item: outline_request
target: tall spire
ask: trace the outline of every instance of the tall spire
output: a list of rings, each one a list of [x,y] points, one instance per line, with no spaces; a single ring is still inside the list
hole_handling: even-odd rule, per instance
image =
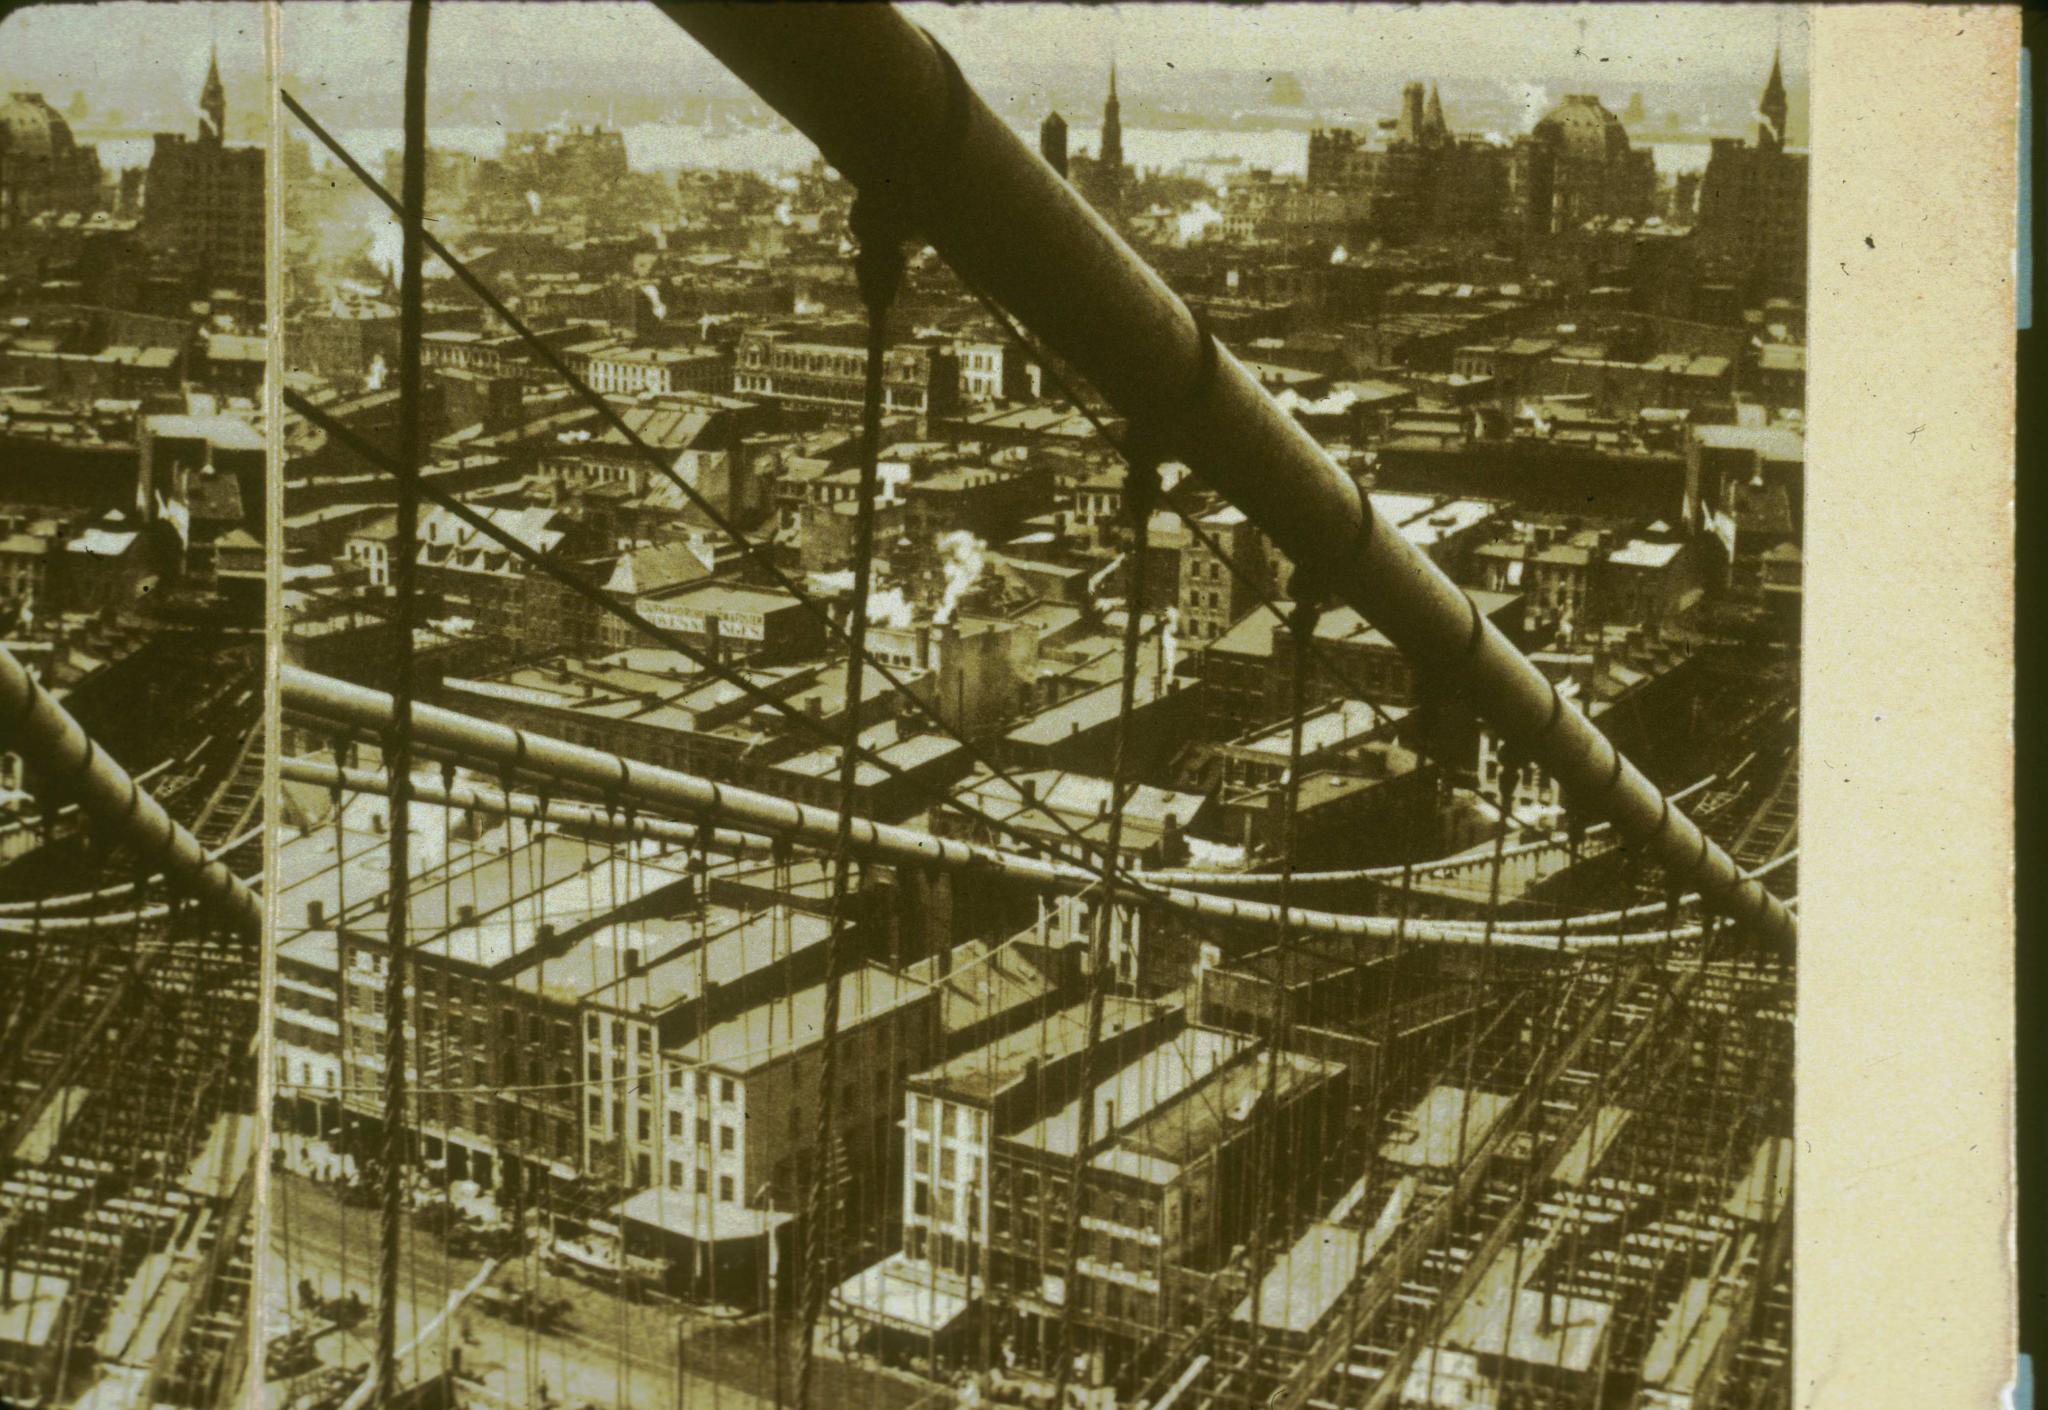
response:
[[[1423,123],[1424,139],[1430,142],[1438,142],[1445,138],[1448,132],[1437,83],[1431,82]]]
[[[1781,48],[1775,49],[1770,73],[1758,107],[1758,146],[1780,151],[1785,144],[1788,103],[1782,71]]]
[[[203,118],[200,130],[201,139],[218,143],[224,139],[226,105],[224,87],[219,73],[217,43],[213,49],[199,104]]]
[[[1116,87],[1116,65],[1113,57],[1110,64],[1108,96],[1104,108],[1099,159],[1107,173],[1120,173],[1125,163],[1121,137],[1120,103]]]

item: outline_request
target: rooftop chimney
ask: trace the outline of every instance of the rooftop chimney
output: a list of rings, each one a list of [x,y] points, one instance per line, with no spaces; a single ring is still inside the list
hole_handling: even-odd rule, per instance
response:
[[[628,977],[636,976],[641,972],[642,962],[642,951],[637,948],[627,948],[624,953],[625,972]]]
[[[306,903],[306,919],[308,927],[316,928],[322,925],[324,921],[324,903],[318,899],[312,899]]]

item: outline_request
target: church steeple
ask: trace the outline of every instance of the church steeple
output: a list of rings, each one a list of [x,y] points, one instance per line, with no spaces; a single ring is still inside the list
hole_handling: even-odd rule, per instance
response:
[[[203,119],[200,129],[201,140],[219,143],[224,139],[226,102],[224,88],[219,72],[216,46],[211,56],[208,73],[200,97],[199,104]]]
[[[1775,49],[1772,67],[1758,107],[1758,147],[1781,151],[1785,142],[1788,105],[1781,64],[1781,51]]]
[[[1120,103],[1117,93],[1115,59],[1110,64],[1108,94],[1104,108],[1099,159],[1103,167],[1110,172],[1121,172],[1124,162],[1121,132]]]
[[[1422,127],[1425,142],[1431,144],[1440,143],[1446,138],[1448,132],[1437,84],[1433,81],[1430,86]]]

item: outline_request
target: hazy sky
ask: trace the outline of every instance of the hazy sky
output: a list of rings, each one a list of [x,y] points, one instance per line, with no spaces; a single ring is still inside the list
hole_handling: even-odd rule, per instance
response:
[[[215,44],[231,104],[260,102],[265,80],[263,6],[255,3],[123,3],[38,5],[12,10],[0,24],[0,75],[9,89],[36,89],[61,108],[74,90],[83,90],[95,110],[118,107],[135,118],[156,112],[197,113],[197,101]]]
[[[1782,39],[1788,80],[1803,86],[1808,34],[1803,7],[1738,4],[1646,5],[1334,5],[1053,4],[909,5],[904,10],[948,45],[971,78],[1030,85],[1054,65],[1105,65],[1114,54],[1132,95],[1154,92],[1192,70],[1291,71],[1316,94],[1318,73],[1512,83],[1523,78],[1579,80],[1608,94],[1676,79],[1760,81],[1773,43]],[[232,96],[255,92],[262,81],[262,5],[251,3],[43,5],[12,12],[0,27],[0,75],[14,85],[40,88],[61,106],[74,88],[85,88],[96,106],[114,104],[133,112],[189,106],[196,97],[211,45],[217,43]],[[432,57],[435,93],[541,83],[658,93],[737,89],[731,77],[652,6],[638,3],[526,4],[449,0],[434,11]],[[395,123],[406,7],[390,0],[297,0],[283,7],[284,71],[310,98],[323,88],[388,97]]]
[[[1751,5],[1338,5],[1319,3],[1242,6],[1178,4],[1090,5],[999,4],[905,4],[904,10],[948,45],[971,79],[1056,64],[1106,64],[1113,54],[1136,88],[1171,81],[1173,72],[1220,68],[1289,70],[1305,78],[1333,70],[1466,78],[1579,77],[1608,91],[1686,77],[1761,83],[1774,41],[1782,38],[1788,81],[1803,84],[1808,29],[1803,7]],[[659,12],[647,5],[475,3],[437,6],[432,41],[435,84],[486,87],[527,76],[676,93],[708,86],[730,91],[731,78]],[[299,80],[396,92],[405,7],[394,3],[294,3],[284,9],[285,70]]]

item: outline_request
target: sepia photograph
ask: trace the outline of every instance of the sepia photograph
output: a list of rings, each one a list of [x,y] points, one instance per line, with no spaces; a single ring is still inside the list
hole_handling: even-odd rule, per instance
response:
[[[1808,12],[1798,7],[536,6],[287,6],[281,17],[282,692],[266,1403],[1099,1407],[1789,1407],[1805,368]]]
[[[266,424],[260,405],[267,364],[264,153],[268,84],[260,9],[244,5],[105,6],[17,10],[0,19],[0,630],[0,1176],[0,1404],[205,1408],[240,1403],[252,1381],[253,1270],[258,1258],[259,1095],[265,746]]]
[[[0,12],[0,1408],[38,1410],[1783,1410],[1996,1404],[2013,1376],[2012,323],[2028,324],[2017,17],[1994,7],[1751,4],[650,3],[646,0],[52,0]]]

